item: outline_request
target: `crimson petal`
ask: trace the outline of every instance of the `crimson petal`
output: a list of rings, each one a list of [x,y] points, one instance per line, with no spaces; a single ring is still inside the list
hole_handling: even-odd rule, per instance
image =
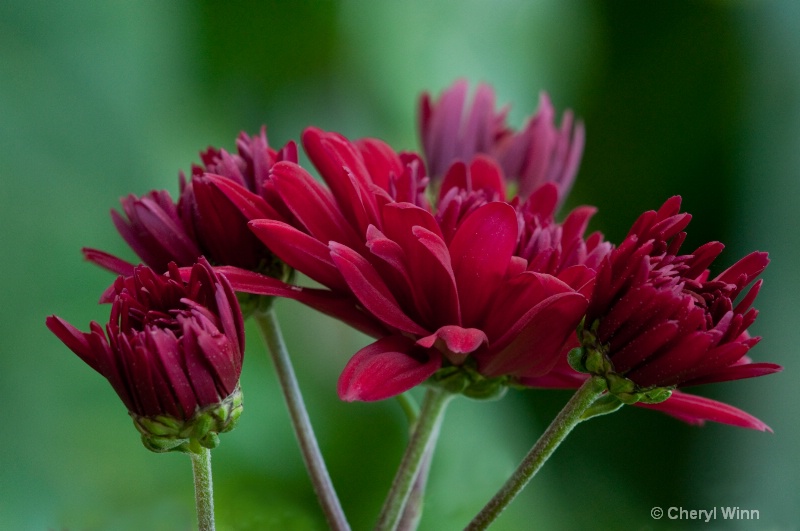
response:
[[[528,312],[520,322],[524,324],[521,328],[508,336],[514,338],[500,351],[485,355],[476,355],[479,361],[480,372],[488,376],[497,376],[508,374],[528,378],[544,375],[555,366],[560,356],[565,354],[565,349],[586,309],[587,303],[586,298],[576,292],[566,292],[545,299]],[[505,343],[508,338],[501,338],[497,343]]]
[[[490,299],[508,269],[512,254],[517,244],[518,226],[516,212],[508,203],[494,202],[482,206],[466,217],[457,230],[449,247],[452,259],[453,270],[461,300],[463,325],[468,327],[477,323],[483,314]]]
[[[380,337],[385,335],[388,329],[377,320],[360,310],[355,299],[326,290],[308,288],[287,284],[277,279],[232,266],[222,266],[214,268],[216,272],[225,276],[235,291],[268,296],[276,296],[295,300],[325,314],[338,319],[364,333],[373,337]],[[181,268],[181,274],[184,279],[189,273],[188,268]]]
[[[434,351],[428,351],[415,346],[414,341],[403,336],[390,336],[381,339],[357,352],[348,362],[339,379],[337,389],[339,397],[346,401],[376,401],[398,395],[425,381],[441,367],[441,357]]]
[[[333,262],[327,245],[287,224],[277,221],[261,219],[251,221],[249,225],[252,231],[271,251],[288,265],[327,287],[336,290],[346,290],[347,286]]]
[[[649,404],[637,403],[636,406],[661,411],[691,424],[702,425],[706,420],[740,427],[772,432],[771,428],[759,419],[735,407],[713,400],[704,397],[673,391],[671,397],[665,401],[657,404]]]
[[[427,334],[426,330],[412,320],[402,309],[383,280],[372,265],[363,257],[351,249],[339,243],[330,242],[331,256],[348,284],[353,293],[369,312],[386,324],[399,330],[413,334]]]
[[[428,348],[434,347],[443,352],[450,362],[456,365],[460,365],[468,355],[473,353],[483,345],[488,345],[488,339],[485,333],[481,330],[473,328],[463,328],[459,326],[448,325],[440,328],[433,334],[418,340],[416,344],[423,347]]]

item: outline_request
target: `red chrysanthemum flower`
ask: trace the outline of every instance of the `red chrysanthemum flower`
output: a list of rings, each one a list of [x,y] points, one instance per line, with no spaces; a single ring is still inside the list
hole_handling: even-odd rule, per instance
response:
[[[420,158],[412,154],[398,155],[379,140],[367,139],[352,143],[340,135],[311,128],[302,135],[305,149],[330,189],[319,184],[299,165],[283,162],[272,167],[268,200],[279,214],[251,222],[252,231],[283,261],[329,289],[318,290],[296,287],[229,268],[223,268],[238,290],[295,298],[335,316],[380,339],[359,352],[349,361],[339,381],[339,395],[346,400],[378,400],[398,394],[434,376],[451,388],[476,396],[497,391],[497,383],[545,374],[553,367],[584,313],[593,274],[582,262],[601,258],[605,247],[598,237],[585,242],[582,237],[590,211],[579,211],[563,228],[551,219],[558,193],[551,183],[523,204],[505,202],[505,178],[499,165],[486,155],[453,165],[443,180],[438,201],[431,205],[425,194],[426,177]],[[254,199],[230,182],[217,184],[245,211]],[[539,253],[548,253],[548,260],[537,261]]]
[[[216,274],[205,260],[192,267],[188,282],[183,282],[177,267],[173,262],[164,276],[145,266],[136,267],[131,277],[118,277],[110,293],[111,315],[105,330],[96,322],[91,323],[89,332],[83,333],[59,317],[47,317],[47,326],[59,339],[85,362],[108,380],[127,408],[149,449],[163,451],[181,447],[189,439],[197,439],[203,446],[212,447],[217,444],[216,433],[231,430],[242,408],[239,385],[244,349],[243,321],[235,293],[226,279]]]
[[[505,175],[518,183],[518,195],[525,199],[537,188],[546,182],[556,183],[562,201],[569,192],[577,172],[584,145],[584,127],[579,120],[576,124],[570,110],[564,113],[560,129],[554,125],[555,112],[547,94],[541,93],[538,111],[520,131],[515,131],[506,124],[507,107],[496,112],[494,91],[488,85],[479,84],[471,101],[467,103],[469,85],[466,80],[459,80],[443,92],[437,101],[433,101],[427,92],[420,97],[418,116],[421,142],[430,175],[438,178],[443,177],[456,159],[468,163],[478,154],[486,154],[497,160]]]
[[[212,184],[212,180],[219,179],[234,183],[260,197],[263,193],[269,170],[278,161],[297,161],[297,148],[291,141],[280,152],[269,147],[265,128],[259,134],[251,137],[242,132],[237,140],[237,154],[211,148],[200,154],[204,166],[193,165],[191,179],[180,173],[180,197],[177,205],[166,191],[152,191],[141,197],[131,195],[121,200],[124,215],[112,210],[112,219],[119,233],[145,264],[160,272],[166,272],[169,263],[174,262],[183,268],[192,265],[202,254],[213,264],[234,266],[271,273],[281,266],[273,263],[273,256],[246,226],[249,219]],[[134,265],[96,249],[83,249],[87,259],[119,274],[132,275]],[[273,213],[267,208],[266,212],[259,211],[261,216]],[[276,276],[284,276],[279,270]]]
[[[680,196],[667,201],[658,211],[647,212],[638,219],[622,244],[604,259],[597,274],[584,325],[579,333],[581,347],[572,363],[579,369],[606,377],[610,392],[622,401],[629,403],[643,402],[643,406],[661,410],[689,422],[699,423],[710,420],[757,429],[769,429],[761,421],[727,404],[671,390],[693,385],[761,376],[779,371],[781,367],[772,363],[754,363],[745,355],[761,338],[748,336],[747,329],[755,320],[758,311],[751,307],[762,284],[761,279],[747,289],[768,264],[767,253],[754,252],[711,279],[708,268],[724,247],[718,242],[707,243],[689,255],[678,255],[691,216],[680,212]],[[546,386],[575,386],[582,380],[563,366],[552,374],[528,384]]]

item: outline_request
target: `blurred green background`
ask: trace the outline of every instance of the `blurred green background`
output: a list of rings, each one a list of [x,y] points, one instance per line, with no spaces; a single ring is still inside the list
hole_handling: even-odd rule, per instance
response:
[[[416,149],[415,102],[422,89],[438,92],[459,76],[493,84],[516,126],[535,109],[539,90],[548,90],[559,112],[571,106],[586,122],[587,142],[583,165],[568,206],[591,202],[601,209],[592,226],[618,242],[637,215],[677,193],[694,217],[686,249],[713,239],[727,243],[719,269],[754,249],[769,251],[772,258],[757,305],[762,314],[751,331],[764,337],[752,357],[784,364],[784,374],[697,390],[740,407],[769,423],[774,435],[717,425],[694,429],[660,414],[631,408],[580,426],[496,525],[495,529],[800,529],[800,426],[794,381],[800,370],[797,358],[800,168],[800,2],[661,2],[568,0],[327,2],[107,1],[64,2],[5,0],[0,3],[0,222],[4,252],[0,289],[0,402],[5,412],[0,433],[0,523],[1,529],[191,529],[194,523],[190,464],[185,455],[153,455],[143,448],[122,405],[108,385],[44,329],[45,315],[56,313],[81,327],[108,314],[94,303],[112,276],[80,260],[84,244],[133,258],[113,229],[108,213],[121,196],[161,187],[177,194],[177,174],[199,160],[198,152],[209,145],[232,149],[239,130],[254,132],[265,123],[273,146],[294,138],[310,123],[356,136],[380,136],[399,149]],[[373,522],[405,443],[404,419],[396,403],[342,404],[335,395],[335,381],[347,358],[368,340],[293,303],[280,303],[280,314],[323,451],[354,529],[368,529]],[[271,367],[252,328],[243,377],[246,414],[213,454],[219,529],[323,529],[325,525],[305,474]],[[529,391],[486,404],[459,398],[449,409],[434,463],[423,530],[460,529],[494,492],[568,397],[567,393]],[[725,506],[759,510],[759,522],[651,520],[652,506],[704,509]]]

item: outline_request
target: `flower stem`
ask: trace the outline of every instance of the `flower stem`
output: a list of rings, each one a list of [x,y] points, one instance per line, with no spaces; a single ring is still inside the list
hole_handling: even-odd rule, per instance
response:
[[[415,480],[405,506],[403,510],[396,528],[399,531],[412,531],[416,530],[422,513],[425,491],[430,468],[431,456],[433,448],[429,447],[424,456]],[[409,425],[409,429],[410,435],[413,435],[419,415],[419,408],[409,391],[396,397],[406,415]]]
[[[426,392],[416,424],[378,519],[375,529],[379,531],[387,531],[394,530],[397,526],[416,480],[425,456],[430,452],[428,459],[432,456],[433,450],[446,407],[453,395],[441,389],[430,387]]]
[[[411,431],[413,432],[414,427],[419,414],[419,408],[416,402],[409,392],[408,392],[395,396],[402,409],[407,419]]]
[[[197,445],[197,448],[189,452],[191,458],[193,470],[195,493],[196,509],[198,521],[198,527],[199,531],[214,531],[215,527],[213,500],[213,486],[210,449]]]
[[[350,529],[322,457],[299,387],[274,311],[271,309],[265,312],[255,312],[254,317],[259,327],[262,336],[267,344],[289,412],[293,427],[313,486],[330,528],[336,531],[342,531]]]
[[[425,492],[430,469],[433,447],[429,446],[424,456],[412,488],[396,528],[399,531],[413,531],[417,529],[422,515]]]
[[[498,492],[476,516],[465,529],[472,531],[486,529],[511,502],[533,477],[550,456],[576,425],[582,421],[582,415],[606,389],[605,380],[594,375],[586,381],[571,398],[525,457],[512,475]]]

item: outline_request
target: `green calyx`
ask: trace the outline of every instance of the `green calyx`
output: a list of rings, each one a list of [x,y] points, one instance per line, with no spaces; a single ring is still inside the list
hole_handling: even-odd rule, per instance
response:
[[[128,412],[133,420],[135,428],[140,432],[143,444],[148,450],[158,453],[173,451],[178,451],[186,453],[192,452],[196,453],[200,451],[200,447],[212,449],[219,445],[219,439],[218,434],[231,431],[235,426],[243,409],[242,393],[238,385],[232,393],[219,403],[200,409],[188,420],[181,420],[165,415],[160,415],[153,417],[140,416],[132,412]]]
[[[648,404],[655,404],[667,400],[671,395],[673,387],[641,387],[631,380],[619,373],[615,372],[613,364],[608,355],[608,345],[600,344],[595,335],[600,322],[596,320],[588,330],[581,325],[578,329],[578,335],[582,346],[571,350],[568,355],[568,361],[571,367],[577,371],[603,377],[607,383],[608,391],[608,396],[613,396],[614,400],[609,399],[608,404],[604,403],[599,406],[604,411],[590,414],[586,418],[615,410],[623,404],[631,405],[640,402]],[[614,399],[620,404],[615,405]]]
[[[439,370],[426,382],[429,385],[438,387],[452,394],[461,394],[467,397],[478,400],[495,400],[501,398],[507,391],[509,382],[507,377],[487,378],[483,376],[467,362],[460,366],[447,366]]]

